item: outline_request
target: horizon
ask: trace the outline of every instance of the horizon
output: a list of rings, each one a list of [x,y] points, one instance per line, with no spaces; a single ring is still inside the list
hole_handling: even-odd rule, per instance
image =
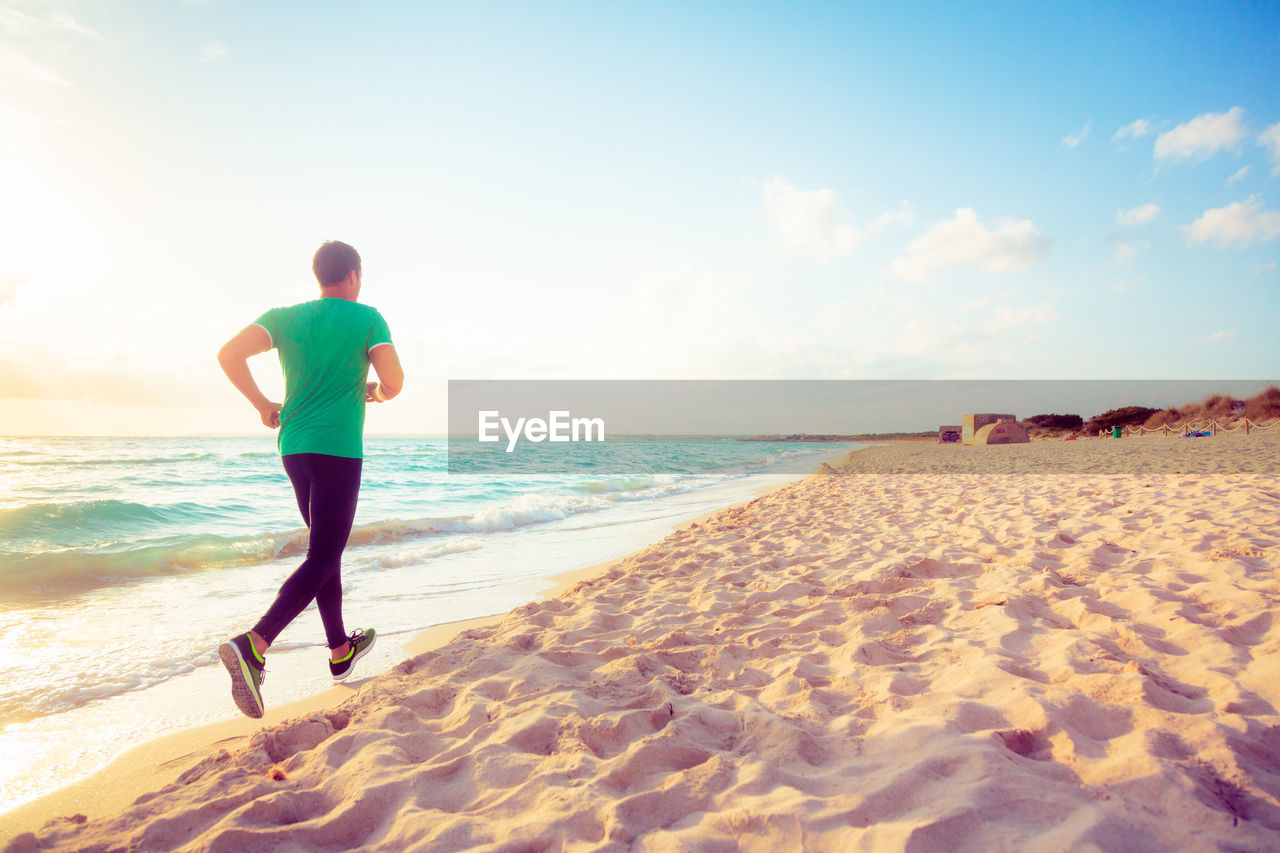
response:
[[[1225,380],[1213,383],[1192,380],[1175,383],[1165,380],[1163,392],[1150,387],[1145,402],[1135,399],[1142,395],[1111,389],[1108,403],[1100,403],[1091,409],[1083,409],[1079,406],[1047,407],[1046,411],[1033,414],[1014,412],[1019,422],[1046,415],[1079,415],[1087,425],[1090,419],[1125,407],[1138,406],[1156,411],[1200,405],[1206,397],[1220,394],[1242,402],[1280,384],[1273,380]],[[1020,407],[1007,405],[1007,399],[950,416],[935,407],[928,410],[937,424],[917,426],[899,421],[894,425],[851,431],[840,431],[817,425],[803,428],[779,427],[754,431],[633,431],[609,432],[603,440],[737,440],[776,436],[835,436],[852,439],[861,436],[894,435],[913,436],[935,433],[940,426],[959,422],[965,413],[1007,411]],[[69,433],[57,435],[34,433],[0,433],[0,439],[57,438],[118,439],[122,440],[240,439],[269,440],[274,446],[279,433],[273,432],[228,431],[163,434],[145,434]],[[444,441],[470,438],[466,429],[455,432],[366,432],[364,438],[394,440],[431,439]],[[881,398],[867,409],[892,407],[896,411],[911,404],[930,405],[906,393],[896,398]],[[1180,397],[1181,402],[1172,402],[1171,394],[1178,394],[1170,386],[1190,391],[1201,388],[1201,395],[1195,399]],[[1106,389],[1094,388],[1094,396],[1101,399]],[[730,413],[727,417],[737,420],[748,415]],[[1157,385],[1124,380],[1125,384]],[[845,417],[836,406],[836,416]],[[993,388],[988,394],[998,396]],[[908,383],[894,383],[902,387]],[[699,391],[705,397],[705,388]]]
[[[1264,4],[1175,10],[1147,3],[1108,8],[934,5],[927,12],[808,3],[774,9],[716,3],[587,8],[562,3],[336,8],[287,3],[255,8],[213,0],[166,4],[0,0],[0,268],[0,433],[28,436],[136,435],[253,434],[257,416],[223,377],[214,357],[221,344],[269,308],[316,298],[309,258],[324,239],[350,241],[364,257],[364,300],[385,315],[408,376],[401,398],[369,409],[369,436],[446,433],[446,383],[458,375],[491,379],[1176,379],[1280,374],[1277,178],[1280,174],[1280,10]],[[273,353],[250,361],[264,392],[278,400],[283,384]]]

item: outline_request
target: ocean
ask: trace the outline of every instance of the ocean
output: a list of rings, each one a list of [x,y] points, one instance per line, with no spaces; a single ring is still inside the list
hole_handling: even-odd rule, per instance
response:
[[[0,438],[0,770],[0,813],[98,770],[130,748],[163,733],[237,716],[216,651],[219,642],[252,626],[305,553],[307,536],[271,435],[258,438]],[[673,525],[750,497],[757,488],[785,481],[852,446],[711,440],[609,441],[553,471],[519,474],[449,472],[445,439],[368,438],[359,508],[343,563],[344,615],[348,630],[376,627],[380,642],[361,663],[357,683],[407,658],[404,646],[425,627],[503,612],[536,599],[553,585],[548,578],[623,556],[663,537]],[[272,647],[263,697],[271,707],[316,694],[331,686],[320,620],[312,605],[295,620]]]

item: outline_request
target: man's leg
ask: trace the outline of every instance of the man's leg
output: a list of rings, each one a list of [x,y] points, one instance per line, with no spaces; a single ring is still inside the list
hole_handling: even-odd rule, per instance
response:
[[[316,454],[295,454],[283,457],[285,469],[294,485],[301,511],[304,491],[307,497],[303,518],[309,522],[310,531],[307,558],[285,582],[272,605],[253,630],[269,644],[273,643],[281,631],[324,589],[325,595],[318,603],[329,648],[341,647],[347,640],[342,621],[340,568],[342,556],[354,518],[360,482],[362,460]]]

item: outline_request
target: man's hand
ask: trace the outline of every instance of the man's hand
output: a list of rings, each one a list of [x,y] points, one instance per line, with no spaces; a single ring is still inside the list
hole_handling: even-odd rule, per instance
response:
[[[384,402],[389,398],[380,390],[379,382],[372,381],[367,383],[366,390],[366,402]]]
[[[258,409],[263,425],[274,430],[280,426],[279,414],[281,409],[281,404],[273,402],[267,401],[266,405],[259,407]]]

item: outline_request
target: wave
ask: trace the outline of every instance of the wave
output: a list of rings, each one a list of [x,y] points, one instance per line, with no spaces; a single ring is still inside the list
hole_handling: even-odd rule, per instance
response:
[[[169,536],[100,545],[88,542],[31,553],[0,551],[0,596],[12,599],[42,598],[88,591],[122,582],[256,564],[303,556],[307,547],[307,530],[305,528],[236,537],[211,534]],[[385,520],[354,526],[348,541],[349,547],[382,546],[437,536],[476,537],[564,519],[575,515],[603,510],[619,502],[644,500],[698,488],[695,482],[642,487],[638,482],[619,484],[619,492],[592,494],[525,493],[512,500],[463,515]],[[219,511],[189,503],[156,508],[120,501],[93,501],[59,505],[40,504],[0,513],[5,524],[23,524],[29,535],[37,525],[65,526],[87,518],[96,521],[99,533],[105,516],[130,524],[195,514],[216,517]],[[406,553],[403,564],[482,547],[475,538],[458,540]]]
[[[233,538],[209,534],[111,545],[106,547],[71,547],[32,553],[0,552],[0,596],[20,600],[76,593],[114,585],[120,582],[191,573],[204,570],[256,564],[305,553],[307,536],[305,529],[283,533]]]
[[[184,463],[201,460],[219,458],[216,454],[209,452],[193,452],[170,456],[136,457],[121,454],[118,458],[98,458],[86,459],[64,458],[45,458],[28,461],[20,459],[10,459],[11,464],[19,466],[56,466],[72,468],[149,465]],[[16,455],[11,452],[7,456]]]
[[[149,505],[114,499],[73,501],[62,503],[39,503],[0,510],[0,532],[9,543],[28,542],[57,545],[87,544],[86,538],[100,540],[122,534],[131,538],[141,531],[158,527],[189,524],[223,517],[225,509],[191,502],[162,505]]]
[[[627,492],[653,488],[656,484],[655,478],[650,476],[621,476],[609,478],[585,481],[570,487],[576,490],[591,493]]]
[[[463,553],[482,549],[485,545],[478,539],[471,536],[459,540],[445,542],[422,548],[401,549],[391,553],[379,555],[376,559],[377,565],[382,568],[397,568],[418,565],[433,559],[450,554]]]

